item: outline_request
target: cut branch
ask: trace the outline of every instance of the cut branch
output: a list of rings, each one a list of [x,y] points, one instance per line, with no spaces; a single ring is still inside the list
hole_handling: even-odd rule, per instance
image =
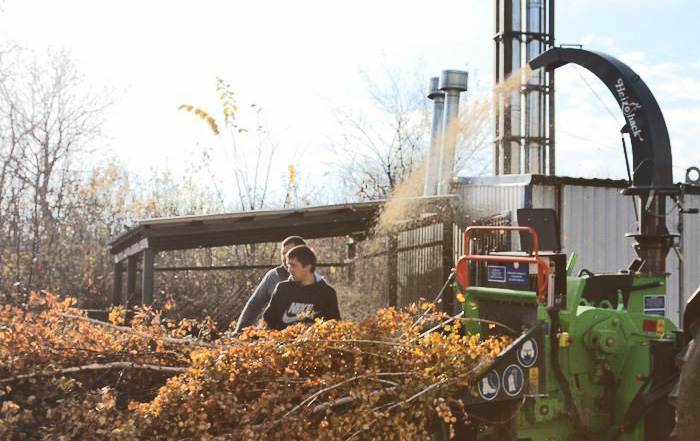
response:
[[[280,344],[296,344],[320,342],[329,343],[341,343],[364,344],[387,345],[385,346],[404,347],[415,348],[420,346],[415,345],[413,341],[405,343],[398,341],[387,341],[363,339],[322,339],[307,338],[303,339],[281,340],[276,342]]]
[[[144,338],[163,341],[169,343],[178,344],[193,345],[211,348],[227,348],[230,346],[214,344],[192,339],[182,339],[163,336],[158,336],[138,331],[128,327],[115,325],[91,318],[63,313],[56,313],[58,316],[69,319],[82,321],[116,330],[138,336]]]
[[[421,396],[422,395],[440,387],[452,379],[448,378],[445,378],[441,380],[428,386],[407,399],[397,403],[388,408],[387,411],[389,411],[398,406],[402,404],[408,403]]]
[[[126,369],[130,368],[135,369],[149,370],[172,373],[185,373],[189,368],[182,367],[160,366],[161,365],[142,364],[130,362],[113,362],[104,364],[93,364],[50,371],[45,371],[28,374],[19,375],[0,380],[0,384],[8,383],[19,380],[47,376],[57,376],[81,372],[115,369]]]

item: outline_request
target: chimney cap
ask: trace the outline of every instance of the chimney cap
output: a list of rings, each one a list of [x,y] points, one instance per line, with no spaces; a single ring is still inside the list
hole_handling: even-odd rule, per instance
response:
[[[456,70],[443,70],[441,73],[439,83],[439,89],[445,91],[452,90],[456,90],[461,92],[467,90],[468,82],[468,72],[464,71]]]
[[[432,100],[439,97],[444,96],[444,92],[440,91],[439,84],[440,77],[432,77],[428,80],[427,87],[427,97]]]

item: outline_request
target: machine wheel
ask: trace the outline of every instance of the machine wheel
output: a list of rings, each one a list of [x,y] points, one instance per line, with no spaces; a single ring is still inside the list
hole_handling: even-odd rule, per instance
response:
[[[671,393],[671,400],[675,401],[676,411],[676,426],[670,439],[674,441],[697,441],[700,433],[700,320],[696,320],[690,327],[693,338],[678,356],[680,372],[680,378],[677,388]]]

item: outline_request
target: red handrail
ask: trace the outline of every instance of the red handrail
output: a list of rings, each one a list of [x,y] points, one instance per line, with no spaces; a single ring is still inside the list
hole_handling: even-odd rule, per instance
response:
[[[546,262],[539,258],[538,240],[537,233],[530,227],[494,226],[473,226],[467,228],[464,233],[464,241],[465,247],[468,251],[469,245],[469,233],[472,231],[527,231],[532,235],[534,244],[534,257],[499,256],[466,254],[459,259],[457,263],[456,273],[458,282],[466,289],[469,286],[468,273],[468,261],[503,262],[533,263],[537,264],[538,270],[539,302],[544,303],[548,285],[549,277],[549,268]]]

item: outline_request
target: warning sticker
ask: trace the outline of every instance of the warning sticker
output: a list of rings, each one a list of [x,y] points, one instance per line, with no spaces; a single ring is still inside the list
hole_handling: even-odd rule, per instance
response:
[[[529,339],[518,349],[517,356],[519,362],[523,367],[528,368],[533,366],[537,360],[538,352],[538,347],[535,339]]]
[[[644,307],[644,311],[643,311],[645,315],[654,315],[665,316],[665,302],[666,296],[662,295],[645,295],[643,298]]]
[[[518,395],[523,389],[524,381],[524,377],[522,369],[514,364],[507,367],[504,372],[503,377],[503,388],[507,395],[512,396]]]
[[[488,266],[487,276],[488,282],[493,282],[523,285],[528,285],[529,281],[529,267],[527,264],[523,264],[516,262],[510,262],[503,265],[498,265]]]
[[[509,263],[506,267],[506,282],[512,284],[527,285],[529,282],[529,266],[526,264],[521,264],[517,262],[512,262],[514,263]]]
[[[540,393],[539,388],[539,370],[537,367],[533,367],[528,370],[529,378],[529,393],[532,395],[537,395]]]
[[[488,281],[493,282],[506,282],[506,268],[503,266],[488,266]]]
[[[492,370],[480,380],[478,384],[478,391],[480,396],[484,399],[490,401],[494,399],[497,395],[500,389],[500,380],[499,376],[497,372]]]

